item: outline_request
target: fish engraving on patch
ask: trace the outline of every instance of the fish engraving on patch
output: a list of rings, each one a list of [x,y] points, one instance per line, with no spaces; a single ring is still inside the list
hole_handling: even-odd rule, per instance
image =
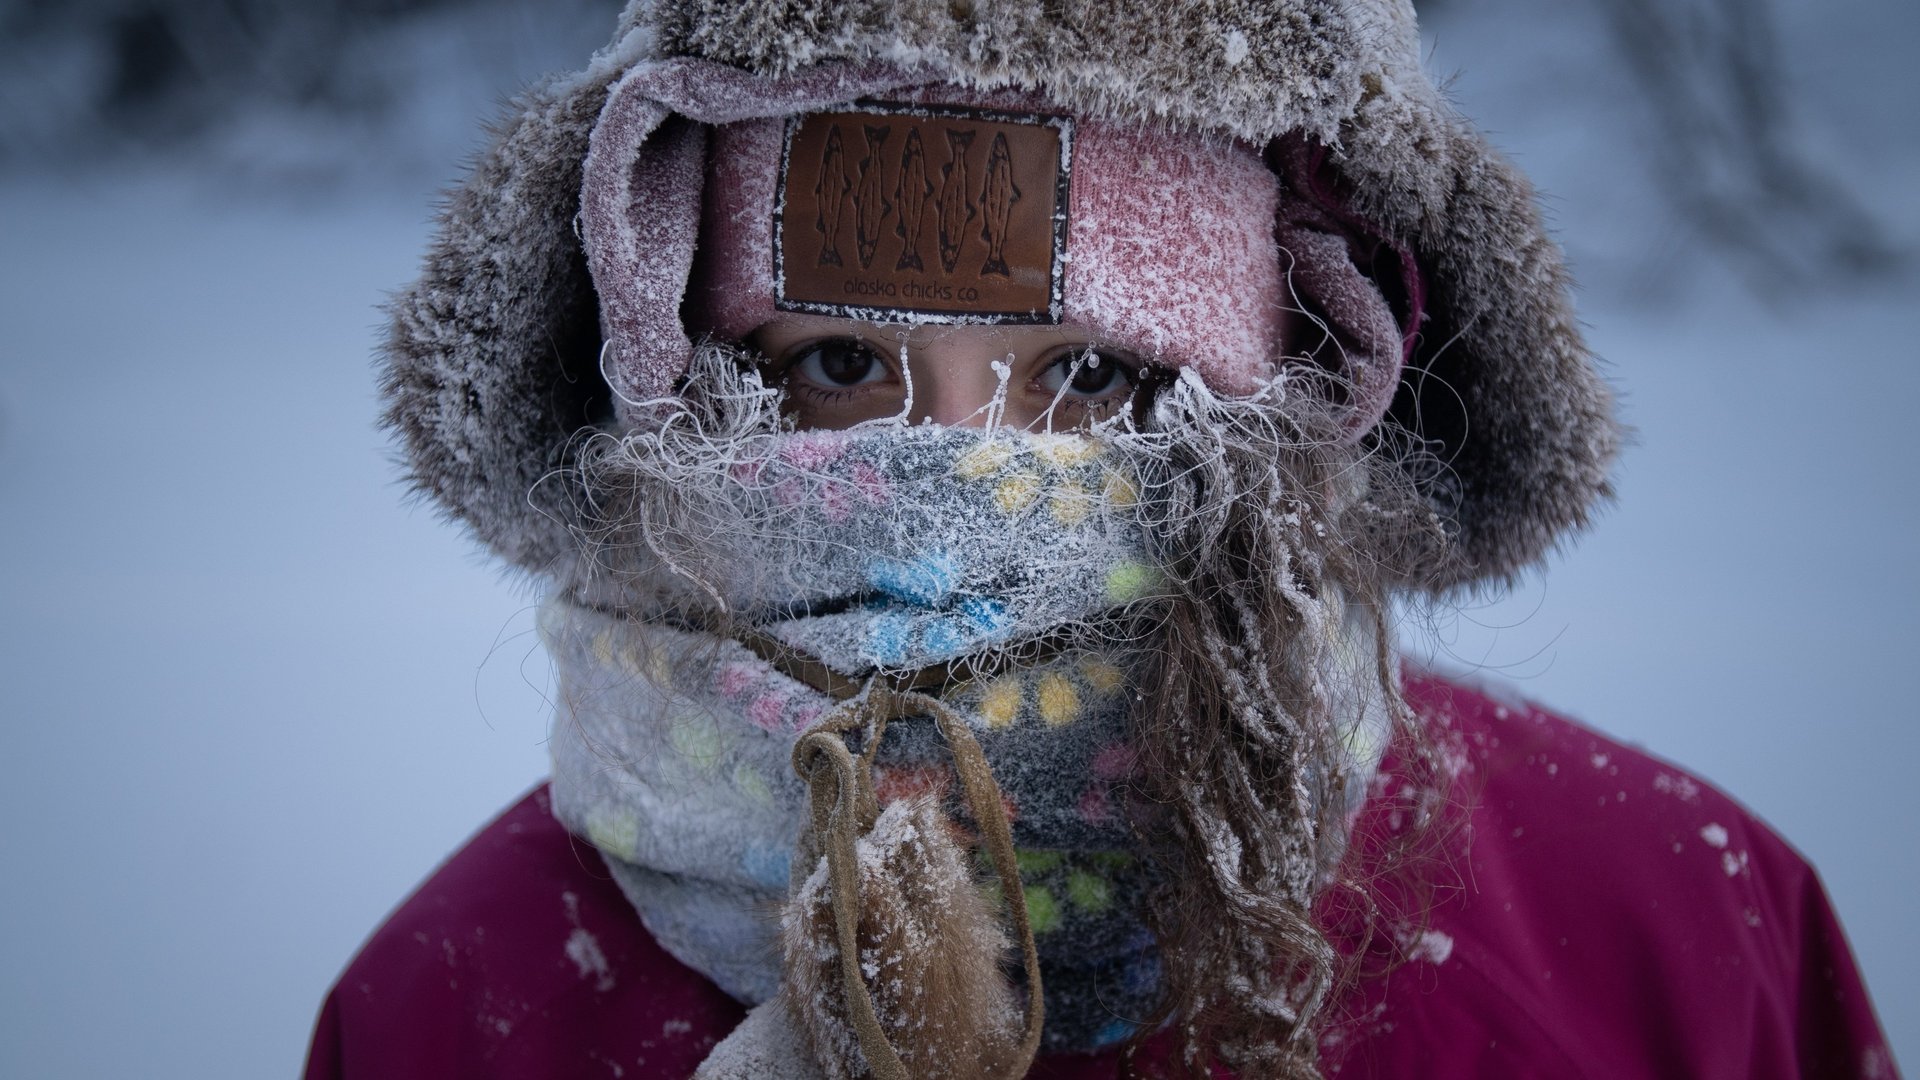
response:
[[[928,175],[923,143],[918,129],[910,129],[907,134],[894,195],[900,216],[896,224],[896,233],[904,239],[903,250],[895,266],[896,270],[925,269],[919,249],[922,225],[927,204],[931,200],[935,187]]]
[[[883,125],[863,125],[867,155],[860,162],[858,183],[854,198],[857,247],[861,268],[870,268],[882,234],[882,226],[891,207],[882,190],[883,168],[881,163],[890,127]]]
[[[843,261],[837,247],[840,218],[844,208],[844,199],[851,186],[845,175],[843,145],[839,127],[836,123],[829,130],[814,191],[817,209],[815,226],[823,236],[823,246],[816,265],[841,266]]]
[[[946,272],[952,273],[958,262],[964,240],[963,231],[976,212],[968,197],[970,180],[966,153],[975,136],[974,131],[946,128],[950,160],[942,169],[943,182],[938,205],[938,231],[941,262]]]
[[[1068,226],[1072,117],[955,105],[860,102],[842,109],[804,114],[789,119],[776,192],[773,254],[776,309],[880,321],[906,315],[909,321],[1056,323],[1062,318]]]
[[[1005,258],[1005,250],[1013,204],[1021,198],[1021,192],[1014,182],[1011,151],[1004,133],[997,133],[992,144],[987,165],[987,176],[982,189],[981,204],[985,215],[981,235],[988,245],[988,255],[979,273],[1012,276]]]

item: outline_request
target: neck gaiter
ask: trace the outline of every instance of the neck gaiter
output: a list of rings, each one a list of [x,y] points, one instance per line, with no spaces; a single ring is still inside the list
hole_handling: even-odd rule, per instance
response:
[[[988,650],[1003,653],[990,673],[965,671],[937,694],[977,735],[1008,808],[1030,918],[1046,975],[1048,1046],[1087,1049],[1120,1040],[1151,1010],[1157,971],[1149,937],[1131,912],[1145,887],[1121,804],[1130,762],[1126,723],[1134,649],[1099,632],[1158,587],[1131,517],[1131,481],[1105,461],[1100,442],[1082,437],[921,428],[782,436],[777,451],[729,471],[725,497],[738,521],[753,523],[754,546],[724,590],[758,633],[847,675],[916,671]],[[542,610],[541,633],[560,676],[561,705],[553,739],[555,811],[572,831],[596,844],[662,946],[747,1003],[769,999],[781,981],[775,915],[788,892],[795,841],[806,818],[806,789],[789,764],[795,739],[837,702],[779,671],[742,642],[703,628],[624,618],[554,599]],[[876,759],[873,785],[882,804],[911,795],[955,796],[947,755],[927,721],[894,720]]]
[[[647,514],[674,523],[669,541],[652,534],[639,580],[623,583],[619,611],[556,596],[542,609],[541,634],[558,673],[560,697],[552,744],[555,812],[571,831],[596,845],[651,932],[673,954],[746,1003],[768,1001],[781,987],[779,909],[814,867],[793,865],[796,843],[808,821],[808,789],[793,769],[794,742],[840,703],[769,657],[800,657],[840,679],[911,678],[961,721],[983,751],[1009,820],[1023,900],[1045,978],[1045,1050],[1092,1050],[1125,1040],[1159,1001],[1159,960],[1138,912],[1154,888],[1128,814],[1132,713],[1154,606],[1165,590],[1135,512],[1140,480],[1105,439],[1075,434],[1026,434],[997,429],[880,426],[870,430],[711,439],[696,453],[643,448],[656,481]],[[872,788],[880,803],[931,796],[965,837],[974,825],[958,794],[950,754],[926,716],[894,719],[874,756]],[[1360,702],[1342,733],[1352,759],[1337,797],[1357,806],[1378,755],[1383,719]],[[1335,615],[1342,655],[1371,656],[1370,623]],[[1002,888],[981,858],[979,887],[991,895]]]

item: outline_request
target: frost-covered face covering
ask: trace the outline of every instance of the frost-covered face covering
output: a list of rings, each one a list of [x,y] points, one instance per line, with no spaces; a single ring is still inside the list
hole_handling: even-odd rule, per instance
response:
[[[1151,592],[1155,574],[1145,562],[1139,530],[1131,518],[1136,482],[1108,459],[1101,441],[1073,434],[1024,435],[1003,429],[886,426],[855,431],[771,435],[728,447],[708,461],[663,460],[655,450],[641,467],[678,478],[657,527],[684,550],[664,551],[656,576],[626,585],[656,593],[658,603],[680,607],[724,607],[732,624],[748,626],[847,675],[909,672],[986,649],[1047,636],[1096,633],[1103,614]]]
[[[733,638],[689,627],[689,617],[631,620],[552,602],[542,625],[562,676],[566,705],[555,737],[556,806],[563,819],[603,851],[662,944],[740,998],[756,1003],[774,996],[782,975],[769,912],[788,896],[791,856],[807,816],[805,790],[792,762],[795,741],[841,702],[768,662],[770,645],[856,680],[878,673],[908,676],[970,656],[996,658],[919,684],[950,707],[978,741],[1007,807],[1027,911],[1046,971],[1048,1046],[1087,1049],[1131,1035],[1123,1019],[1151,1013],[1156,980],[1148,935],[1132,912],[1143,886],[1120,802],[1130,759],[1126,729],[1133,650],[1099,631],[1160,587],[1132,515],[1136,481],[1092,438],[926,427],[771,436],[732,447],[722,460],[681,462],[672,532],[695,565],[663,563],[654,586],[663,609],[712,610],[711,599],[683,573],[715,586],[728,605]],[[957,829],[976,828],[959,797],[949,752],[928,718],[895,719],[873,765],[872,784],[882,806],[904,797],[940,796]],[[666,473],[657,447],[647,459]]]
[[[803,1012],[822,998],[794,991],[811,973],[840,991],[828,913],[840,887],[813,831],[798,745],[824,725],[862,754],[878,729],[859,706],[890,686],[912,689],[926,700],[891,712],[869,766],[878,819],[864,822],[851,875],[860,905],[910,879],[948,904],[977,893],[994,825],[967,789],[966,755],[979,748],[995,814],[1003,814],[1017,878],[989,876],[1003,913],[982,905],[964,952],[986,967],[972,1006],[1002,1013],[1008,1033],[1041,1011],[1020,1008],[1018,955],[998,927],[1029,929],[1043,976],[1046,1050],[1089,1050],[1125,1040],[1160,1001],[1159,959],[1139,912],[1155,885],[1135,842],[1128,802],[1135,753],[1132,720],[1152,638],[1147,621],[1169,590],[1141,513],[1159,444],[1114,425],[1092,435],[884,425],[848,432],[784,432],[776,398],[726,350],[705,351],[685,405],[601,445],[600,475],[623,475],[629,496],[601,507],[619,524],[589,602],[549,601],[542,632],[561,677],[562,703],[554,734],[555,812],[598,848],[661,944],[741,1000],[760,1004],[786,988]],[[1339,692],[1345,726],[1338,761],[1320,762],[1319,796],[1356,809],[1383,740],[1379,699],[1355,692],[1374,657],[1369,628],[1328,593],[1316,681]],[[878,1026],[897,1033],[929,1007],[898,992],[923,980],[870,978]],[[903,949],[862,946],[863,963],[918,963],[941,951],[924,932]],[[857,1028],[837,1005],[813,1008],[815,1032]],[[1333,841],[1295,879],[1304,892],[1339,856]],[[772,915],[788,898],[784,960]],[[979,866],[956,855],[979,843]]]

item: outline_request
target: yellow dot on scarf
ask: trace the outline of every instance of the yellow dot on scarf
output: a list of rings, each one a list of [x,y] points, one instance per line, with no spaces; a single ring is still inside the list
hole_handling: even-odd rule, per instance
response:
[[[633,677],[647,680],[656,685],[666,685],[655,673],[664,668],[670,669],[658,649],[652,647],[637,634],[622,634],[616,646],[616,658],[622,671]]]
[[[645,651],[645,677],[655,686],[662,689],[671,689],[674,685],[674,668],[663,649],[652,648]]]
[[[772,803],[772,793],[765,778],[758,770],[743,762],[734,770],[733,779],[735,787],[750,800],[761,805],[768,805]]]
[[[1017,718],[1022,698],[1022,682],[1018,676],[1004,676],[991,683],[981,697],[980,711],[990,728],[999,729],[1009,726]]]
[[[1078,481],[1069,481],[1059,486],[1051,496],[1050,507],[1051,515],[1059,524],[1070,527],[1077,525],[1087,518],[1095,504],[1092,494]]]
[[[1036,885],[1025,887],[1024,892],[1030,928],[1038,936],[1058,929],[1062,921],[1057,901],[1049,889]]]
[[[1158,584],[1158,573],[1152,568],[1139,562],[1124,561],[1111,568],[1106,577],[1106,591],[1109,602],[1117,604],[1128,602],[1146,594]]]
[[[1096,658],[1090,658],[1081,663],[1081,674],[1096,692],[1102,694],[1109,694],[1118,690],[1124,685],[1125,677],[1124,672],[1112,663]]]
[[[597,661],[604,666],[611,666],[614,662],[615,653],[611,631],[602,631],[593,637],[590,647],[592,652]]]
[[[1041,486],[1039,480],[1031,473],[1017,473],[1003,480],[994,490],[994,500],[1002,512],[1012,514],[1025,509],[1039,497]]]
[[[639,828],[638,820],[631,815],[611,810],[597,809],[589,812],[587,823],[587,838],[596,848],[625,861],[632,861],[635,857]]]
[[[1045,435],[1036,436],[1036,454],[1044,461],[1055,466],[1066,467],[1085,464],[1100,456],[1102,448],[1098,442],[1078,435],[1057,434],[1049,436]]]
[[[1001,470],[1011,458],[1010,450],[1002,443],[996,441],[983,443],[956,458],[953,470],[956,475],[964,479],[974,480],[983,479]]]
[[[1348,752],[1355,759],[1362,762],[1378,762],[1388,736],[1388,720],[1377,709],[1367,708],[1350,723],[1339,728],[1340,737]]]
[[[1105,474],[1103,482],[1103,491],[1106,501],[1116,509],[1124,509],[1135,505],[1138,500],[1138,491],[1132,480],[1118,472],[1109,471]]]
[[[687,760],[710,772],[719,766],[726,747],[726,738],[712,717],[696,713],[682,713],[670,722],[668,740],[672,748]]]
[[[1108,910],[1112,903],[1109,885],[1103,878],[1084,870],[1075,870],[1069,876],[1066,886],[1068,897],[1077,908],[1092,913],[1099,913]]]
[[[1015,854],[1019,872],[1024,876],[1038,875],[1057,868],[1063,859],[1059,851],[1027,849],[1018,849]]]
[[[1037,684],[1037,698],[1040,715],[1047,724],[1058,727],[1076,720],[1079,710],[1078,693],[1072,682],[1062,675],[1056,673],[1043,676]]]
[[[641,658],[632,645],[628,644],[618,649],[616,658],[621,670],[630,677],[644,677]]]

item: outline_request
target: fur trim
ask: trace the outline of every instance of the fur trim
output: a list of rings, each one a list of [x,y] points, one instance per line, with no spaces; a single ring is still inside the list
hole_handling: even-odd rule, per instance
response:
[[[1611,396],[1578,332],[1561,255],[1542,227],[1530,185],[1446,104],[1420,68],[1412,8],[1406,0],[1191,0],[1176,4],[947,0],[636,0],[623,16],[618,40],[583,73],[548,83],[522,99],[447,210],[421,279],[397,297],[387,354],[387,422],[405,437],[415,483],[508,560],[537,573],[564,575],[573,545],[559,495],[538,482],[566,460],[571,432],[611,414],[597,359],[595,301],[574,229],[589,136],[612,81],[639,62],[686,55],[768,76],[785,76],[832,60],[873,61],[972,86],[1023,86],[1088,115],[1221,131],[1259,142],[1298,133],[1326,146],[1329,181],[1355,209],[1418,259],[1428,285],[1424,337],[1377,437],[1384,451],[1438,464],[1412,474],[1433,508],[1428,521],[1382,521],[1379,545],[1410,570],[1403,584],[1433,590],[1510,577],[1542,556],[1611,492],[1606,477],[1619,440]]]
[[[419,279],[389,301],[392,324],[384,349],[385,425],[400,435],[408,452],[412,488],[473,528],[479,538],[508,562],[536,573],[562,574],[574,548],[564,523],[567,499],[539,482],[565,460],[569,437],[603,410],[607,392],[597,374],[597,306],[574,225],[587,142],[611,82],[624,68],[610,63],[536,86],[519,99],[463,185],[450,194]]]

